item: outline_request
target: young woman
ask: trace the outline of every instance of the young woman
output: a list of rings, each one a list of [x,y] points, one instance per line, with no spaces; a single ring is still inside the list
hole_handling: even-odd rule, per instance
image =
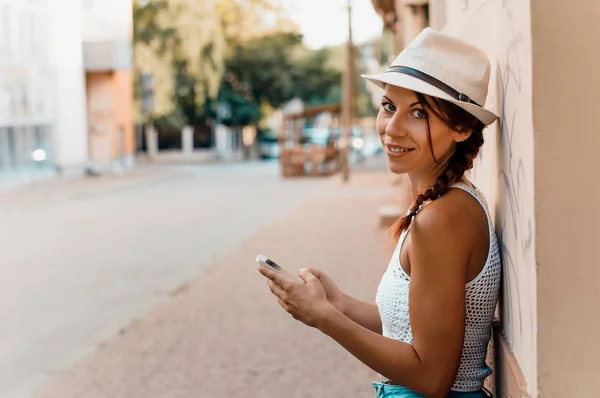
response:
[[[386,72],[366,78],[384,89],[377,121],[377,129],[387,156],[389,168],[393,173],[409,175],[413,201],[408,213],[392,227],[393,236],[398,240],[397,248],[381,280],[374,303],[363,302],[346,295],[321,271],[310,269],[300,271],[303,282],[294,281],[263,267],[259,268],[282,307],[306,325],[318,328],[383,377],[383,381],[373,383],[378,397],[485,397],[490,395],[483,387],[484,379],[492,373],[485,361],[493,317],[499,291],[501,267],[498,246],[491,219],[483,197],[464,175],[471,168],[483,142],[483,129],[498,118],[484,108],[490,71],[489,60],[483,52],[463,41],[427,28],[398,57]]]

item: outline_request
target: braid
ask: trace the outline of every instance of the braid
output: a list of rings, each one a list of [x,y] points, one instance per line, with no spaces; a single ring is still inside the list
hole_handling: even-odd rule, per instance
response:
[[[467,140],[455,144],[454,149],[445,166],[438,176],[434,185],[419,193],[412,203],[407,215],[397,220],[391,228],[391,235],[394,240],[398,240],[402,232],[408,229],[414,217],[426,201],[433,201],[438,199],[444,195],[450,188],[454,184],[460,181],[463,177],[465,172],[473,167],[473,161],[484,141],[483,136],[484,124],[475,119],[472,126],[466,127],[472,132]],[[450,126],[456,129],[460,128],[464,129],[464,126]]]

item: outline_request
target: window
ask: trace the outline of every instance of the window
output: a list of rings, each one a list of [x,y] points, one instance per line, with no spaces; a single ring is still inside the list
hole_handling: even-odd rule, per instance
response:
[[[154,108],[154,89],[153,76],[150,74],[141,74],[139,82],[140,86],[141,112],[144,114],[148,114],[153,112]]]
[[[9,163],[9,151],[7,139],[8,139],[8,128],[4,127],[0,127],[0,174],[8,169]]]
[[[16,169],[17,165],[17,141],[16,132],[13,127],[8,127],[6,131],[7,135],[6,139],[7,149],[7,161],[6,163],[9,168]]]
[[[34,141],[32,156],[33,160],[37,162],[38,166],[51,166],[52,153],[51,142],[50,126],[43,125],[33,127]]]

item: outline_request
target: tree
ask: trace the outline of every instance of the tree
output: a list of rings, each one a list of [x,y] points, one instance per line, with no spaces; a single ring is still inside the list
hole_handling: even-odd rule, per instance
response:
[[[339,101],[338,97],[332,95],[340,85],[341,76],[340,72],[326,66],[329,55],[327,50],[313,52],[302,45],[302,35],[283,32],[260,37],[240,43],[232,43],[225,65],[225,75],[219,100],[230,101],[231,117],[224,122],[231,125],[240,125],[257,122],[262,115],[261,108],[263,104],[267,104],[272,108],[278,108],[293,98],[299,98],[309,104],[316,104]]]
[[[304,101],[308,106],[319,105],[341,101],[341,71],[327,66],[331,57],[331,51],[326,48],[309,53],[298,60],[293,71],[292,79],[294,86],[294,95]]]
[[[155,106],[150,118],[179,129],[183,124],[208,125],[216,116],[217,103],[223,102],[229,105],[232,115],[222,122],[238,126],[258,123],[267,108],[277,108],[294,97],[298,97],[310,105],[329,102],[339,101],[340,72],[327,66],[330,62],[329,52],[325,50],[315,52],[304,47],[296,25],[286,16],[280,0],[204,0],[200,1],[178,0],[154,0],[142,5],[136,5],[134,9],[134,33],[136,57],[136,74],[139,82],[150,75],[154,88]],[[138,90],[138,99],[144,95]]]
[[[296,33],[300,32],[298,26],[290,19],[287,16],[281,0],[216,0],[216,8],[221,17],[223,32],[228,43],[232,42],[241,43],[248,41],[267,35],[284,32]]]
[[[154,99],[154,108],[148,117],[152,119],[165,118],[176,124],[189,124],[205,118],[208,110],[205,105],[217,96],[223,72],[223,64],[225,53],[225,42],[220,17],[215,8],[214,0],[191,1],[187,0],[154,0],[141,5],[137,3],[134,7],[134,31],[136,88],[139,88],[142,78],[150,76]],[[138,92],[138,104],[142,93]]]

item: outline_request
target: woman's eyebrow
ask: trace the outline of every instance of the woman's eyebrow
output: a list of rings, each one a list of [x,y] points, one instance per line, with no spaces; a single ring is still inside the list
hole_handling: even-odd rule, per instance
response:
[[[392,104],[394,104],[394,102],[388,97],[384,95],[381,97]],[[409,108],[411,108],[417,105],[420,105],[420,101],[417,101],[409,105]]]

